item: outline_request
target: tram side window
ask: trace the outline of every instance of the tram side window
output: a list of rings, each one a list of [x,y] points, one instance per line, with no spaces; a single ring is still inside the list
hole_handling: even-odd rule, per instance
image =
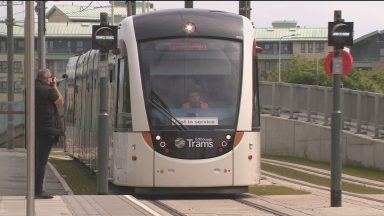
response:
[[[259,130],[260,128],[260,114],[259,95],[259,81],[258,64],[258,60],[257,55],[254,51],[253,56],[252,62],[253,74],[253,106],[252,125],[252,130],[255,131]],[[256,43],[254,41],[254,47]]]
[[[122,58],[118,59],[118,71],[117,94],[117,101],[116,108],[117,106],[116,125],[116,129],[119,131],[132,131],[131,103],[130,99],[129,76],[128,61],[127,57]]]

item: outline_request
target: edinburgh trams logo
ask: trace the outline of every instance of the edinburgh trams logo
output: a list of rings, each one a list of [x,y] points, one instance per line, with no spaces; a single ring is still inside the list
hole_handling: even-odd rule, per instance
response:
[[[188,147],[193,148],[212,148],[213,146],[213,139],[211,138],[195,138],[193,139],[186,139],[188,143]]]
[[[179,137],[180,138],[176,138],[175,141],[175,146],[178,148],[183,148],[185,145],[185,140],[184,139]]]
[[[192,148],[212,148],[213,146],[213,139],[211,138],[200,138],[202,137],[195,138],[191,138],[184,140],[183,138],[179,137],[175,139],[175,146],[180,149],[181,148],[183,148],[187,143],[187,147]]]

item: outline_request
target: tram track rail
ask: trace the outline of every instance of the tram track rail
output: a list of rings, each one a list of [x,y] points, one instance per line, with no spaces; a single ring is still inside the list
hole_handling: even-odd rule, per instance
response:
[[[238,199],[232,199],[235,201],[245,205],[256,209],[259,210],[270,213],[277,216],[291,216],[291,215],[268,207],[258,204],[252,202],[241,198],[236,198]]]
[[[329,191],[330,189],[326,187],[315,185],[310,183],[302,182],[302,181],[286,177],[275,174],[270,173],[265,171],[261,171],[261,174],[264,176],[277,179],[283,181],[284,181],[298,185],[307,187],[323,191]],[[345,196],[346,195],[358,198],[376,202],[382,204],[384,204],[384,200],[382,200],[366,196],[354,193],[344,191],[342,192]]]
[[[159,200],[154,200],[148,199],[147,201],[159,208],[165,211],[171,215],[176,216],[187,216],[187,215],[181,212],[176,209],[171,207],[168,205],[164,203]]]
[[[300,164],[300,165],[292,163],[269,159],[262,159],[261,162],[266,163],[277,166],[279,166],[306,172],[310,174],[315,174],[321,176],[330,177],[330,171],[321,169],[319,168],[315,168],[303,165]],[[344,174],[342,174],[342,180],[361,185],[368,186],[380,189],[384,188],[384,182],[376,181],[377,180],[366,179],[359,177],[352,176]]]

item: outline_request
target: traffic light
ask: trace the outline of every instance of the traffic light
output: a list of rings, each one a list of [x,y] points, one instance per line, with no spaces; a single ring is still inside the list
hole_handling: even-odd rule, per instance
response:
[[[352,46],[353,44],[353,22],[345,22],[341,21],[343,22],[328,22],[328,45],[331,46],[343,47],[346,46]]]

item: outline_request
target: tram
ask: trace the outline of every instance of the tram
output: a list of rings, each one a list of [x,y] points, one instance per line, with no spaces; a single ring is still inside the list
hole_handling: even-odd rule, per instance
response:
[[[111,135],[109,149],[109,179],[115,185],[133,187],[137,193],[148,191],[166,192],[170,191],[234,193],[245,192],[249,186],[258,184],[260,177],[260,119],[258,94],[257,49],[250,20],[242,16],[226,12],[200,9],[169,9],[128,17],[118,24],[118,55],[108,54],[109,68],[109,107]],[[92,169],[96,171],[97,151],[97,118],[99,110],[99,53],[94,49],[84,54],[70,58],[67,67],[66,121],[66,150]]]

